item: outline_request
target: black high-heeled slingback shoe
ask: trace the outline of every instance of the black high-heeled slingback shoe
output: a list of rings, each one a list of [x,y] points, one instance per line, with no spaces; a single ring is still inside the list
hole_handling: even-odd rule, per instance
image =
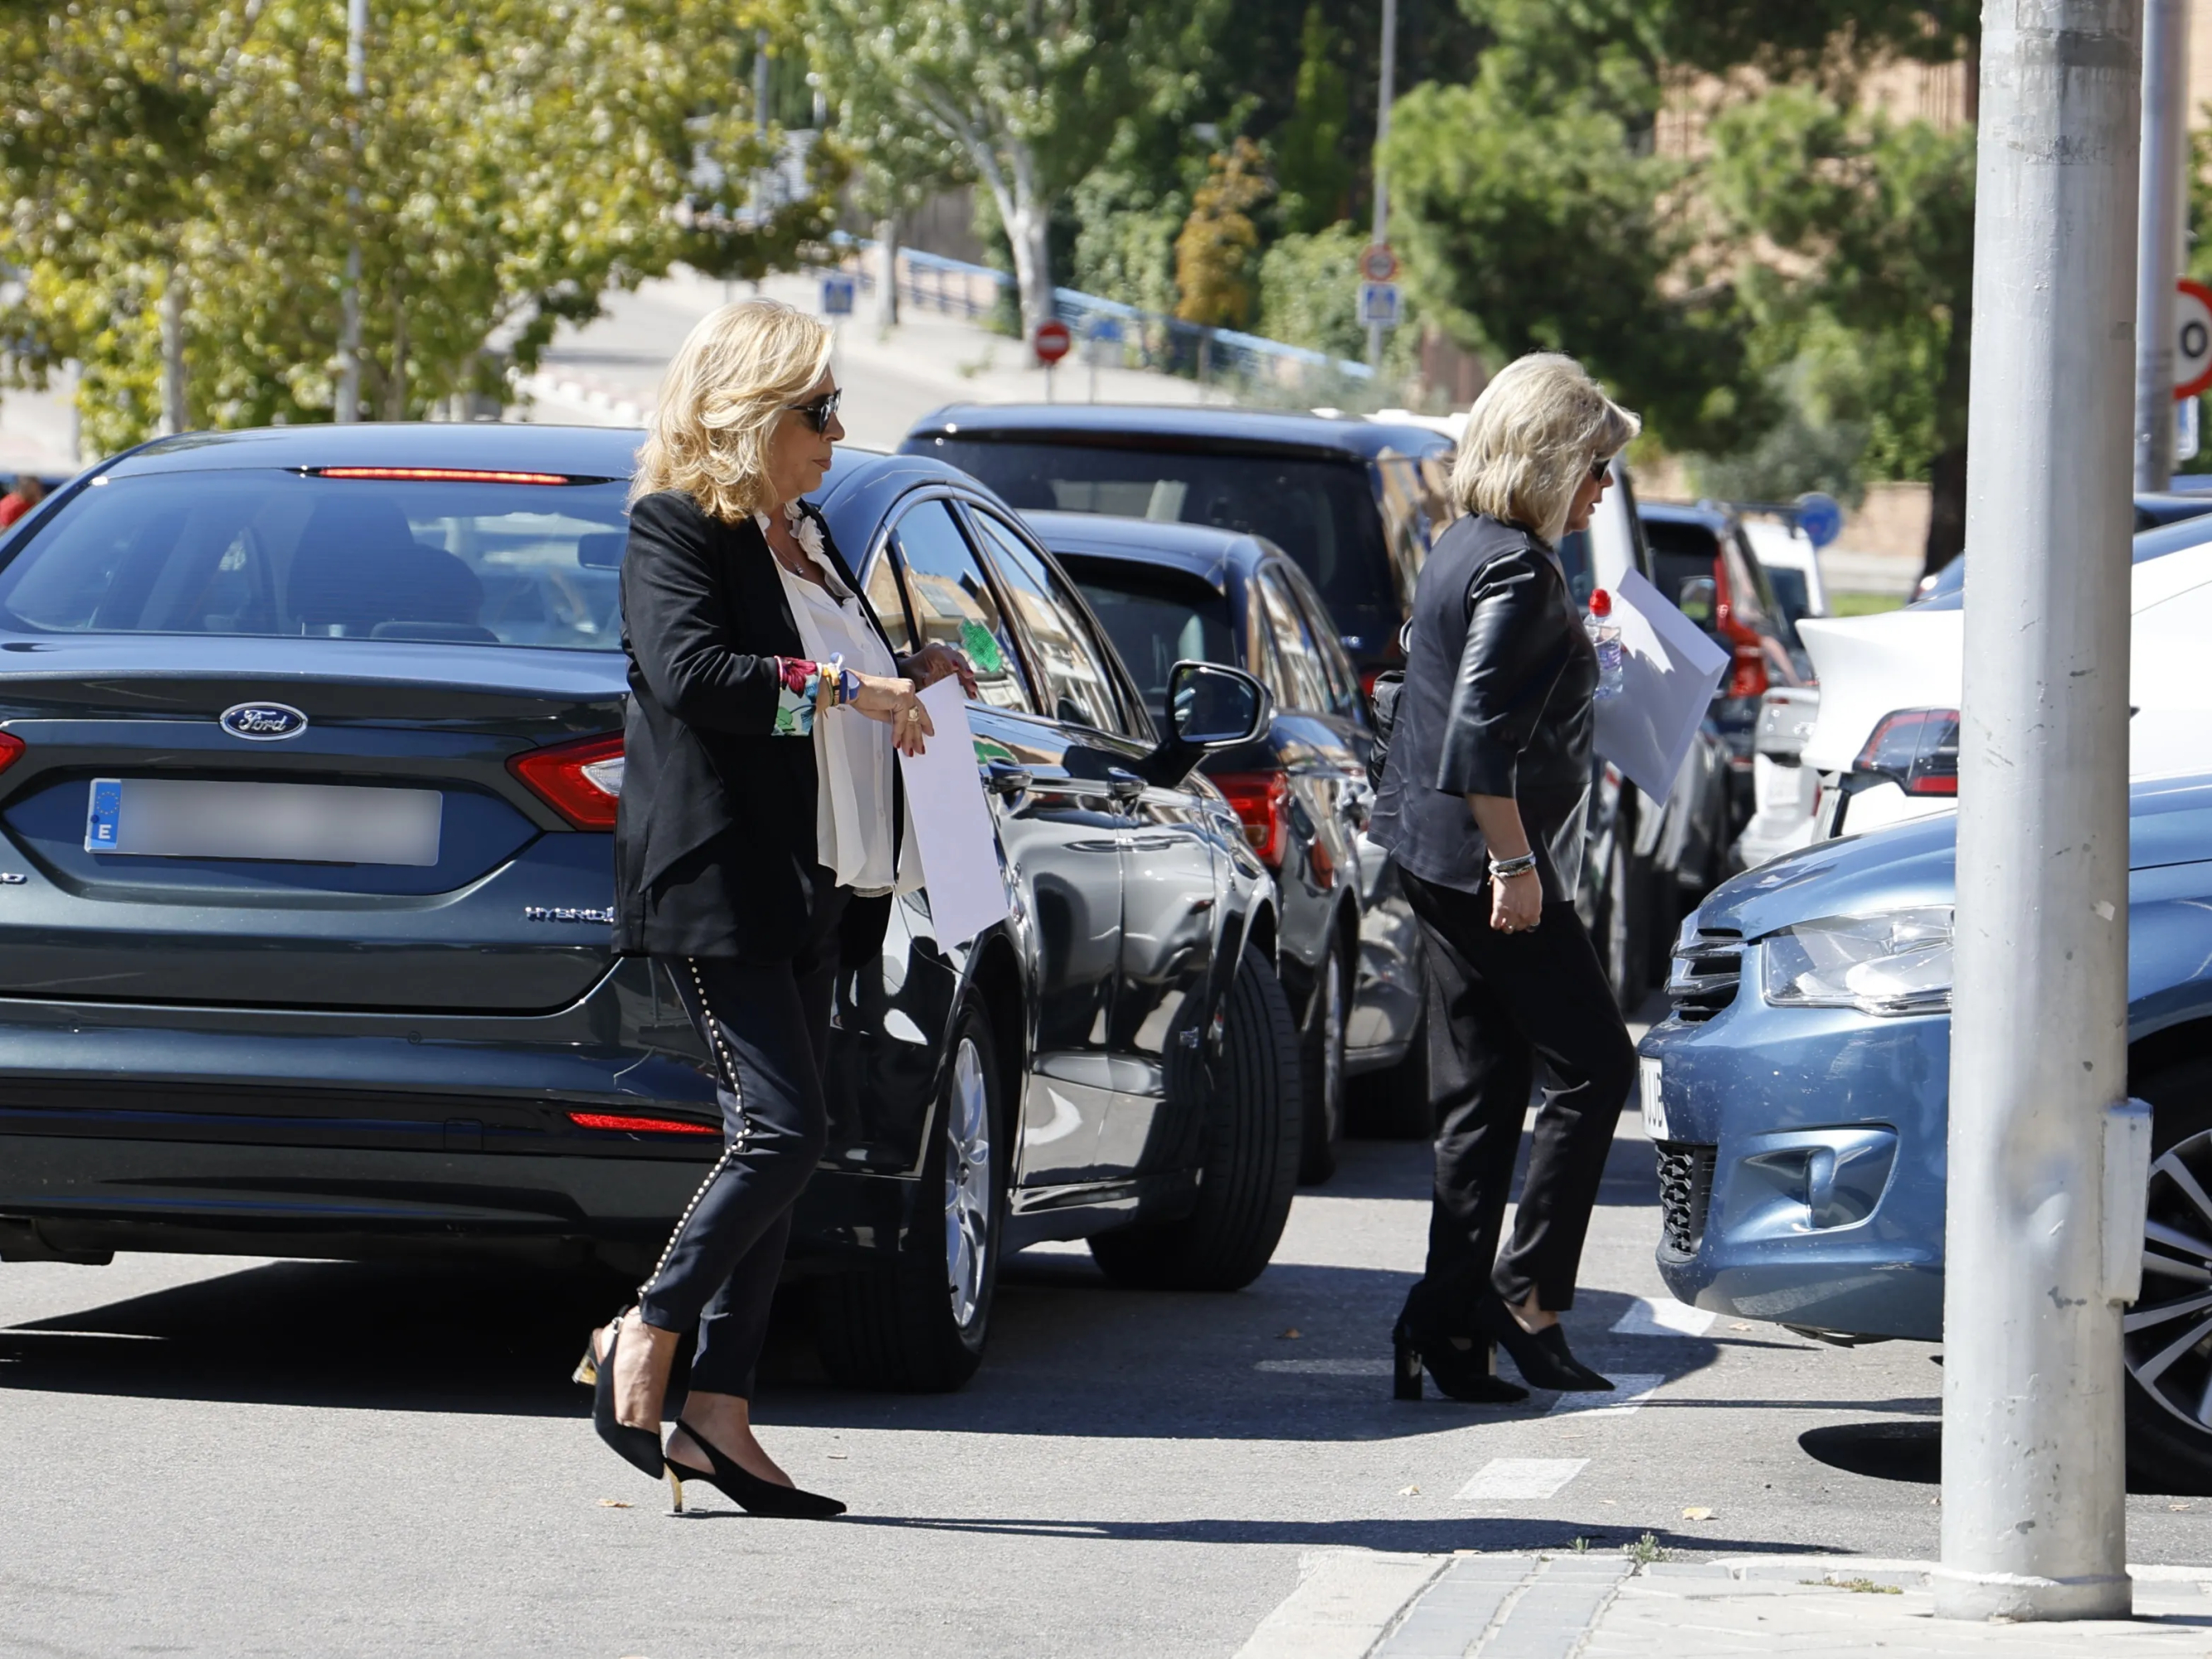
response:
[[[1495,1346],[1489,1339],[1472,1334],[1455,1335],[1442,1331],[1430,1315],[1419,1284],[1410,1293],[1393,1332],[1394,1361],[1393,1399],[1414,1401],[1423,1398],[1425,1370],[1447,1397],[1471,1403],[1504,1404],[1526,1400],[1528,1390],[1495,1376]]]
[[[596,1362],[594,1379],[593,1422],[599,1437],[627,1462],[653,1480],[669,1479],[680,1510],[680,1486],[665,1462],[659,1431],[622,1424],[617,1415],[614,1382],[622,1319],[619,1316],[610,1333],[607,1350]]]
[[[749,1514],[768,1517],[824,1519],[846,1513],[847,1507],[842,1501],[754,1476],[725,1455],[699,1431],[683,1425],[689,1438],[706,1453],[713,1467],[709,1473],[670,1461],[666,1464],[669,1480],[675,1492],[675,1508],[679,1514],[684,1509],[682,1481],[702,1480],[714,1486]]]
[[[1613,1390],[1613,1382],[1576,1359],[1567,1346],[1563,1328],[1556,1324],[1534,1334],[1524,1329],[1497,1292],[1489,1291],[1474,1299],[1468,1309],[1472,1322],[1481,1334],[1504,1347],[1524,1378],[1533,1386],[1562,1392]]]

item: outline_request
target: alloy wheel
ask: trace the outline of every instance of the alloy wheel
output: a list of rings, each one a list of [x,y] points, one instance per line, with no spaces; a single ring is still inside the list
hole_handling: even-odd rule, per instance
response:
[[[955,1326],[965,1332],[977,1318],[987,1280],[994,1190],[989,1103],[981,1054],[973,1038],[963,1038],[954,1055],[947,1102],[947,1139],[945,1165],[945,1227],[949,1295]]]
[[[2146,1394],[2198,1435],[2212,1433],[2212,1129],[2180,1141],[2154,1161],[2148,1182],[2142,1293],[2124,1320],[2124,1350],[2127,1369]]]

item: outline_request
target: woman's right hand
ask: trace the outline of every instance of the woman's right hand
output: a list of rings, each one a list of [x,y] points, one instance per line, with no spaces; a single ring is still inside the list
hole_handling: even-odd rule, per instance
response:
[[[860,688],[849,707],[864,715],[891,726],[896,747],[902,754],[919,755],[925,751],[925,738],[934,734],[933,722],[917,696],[913,680],[908,678],[856,675]]]
[[[1502,878],[1492,876],[1490,882],[1492,902],[1491,925],[1495,931],[1511,933],[1533,930],[1540,921],[1542,897],[1540,877],[1533,867],[1515,875]]]

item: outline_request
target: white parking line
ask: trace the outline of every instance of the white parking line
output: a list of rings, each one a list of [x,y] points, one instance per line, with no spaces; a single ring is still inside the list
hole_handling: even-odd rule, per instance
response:
[[[1555,1495],[1589,1464],[1588,1458],[1535,1459],[1532,1458],[1498,1458],[1487,1462],[1455,1496],[1456,1501],[1546,1499]]]
[[[1394,1372],[1391,1361],[1380,1358],[1302,1358],[1259,1361],[1255,1368],[1262,1373],[1354,1377],[1389,1376]]]
[[[1637,1298],[1611,1328],[1612,1334],[1638,1335],[1698,1337],[1705,1334],[1717,1317],[1715,1312],[1663,1298]]]
[[[1632,1413],[1640,1408],[1667,1380],[1662,1375],[1633,1374],[1613,1376],[1613,1392],[1572,1392],[1561,1394],[1548,1410],[1547,1416],[1560,1416],[1572,1413],[1588,1416],[1617,1416]]]

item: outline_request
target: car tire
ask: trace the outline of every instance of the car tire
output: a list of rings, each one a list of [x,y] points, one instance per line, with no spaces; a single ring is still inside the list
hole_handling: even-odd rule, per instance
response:
[[[1267,1265],[1287,1218],[1298,1168],[1303,1088],[1297,1071],[1298,1032],[1274,969],[1255,949],[1246,949],[1229,994],[1218,1054],[1206,1094],[1203,1170],[1195,1210],[1178,1221],[1118,1230],[1092,1237],[1089,1248],[1103,1272],[1116,1284],[1146,1289],[1226,1291],[1249,1285]]]
[[[1345,1033],[1350,999],[1348,978],[1341,945],[1332,945],[1316,975],[1312,1009],[1301,1044],[1301,1072],[1303,1081],[1302,1143],[1297,1178],[1303,1183],[1325,1182],[1334,1172],[1346,1117]]]
[[[1600,908],[1595,942],[1617,1006],[1624,1015],[1632,1014],[1640,1006],[1645,987],[1644,905],[1640,902],[1635,862],[1623,837],[1616,833],[1608,849],[1605,897]]]
[[[821,1281],[817,1300],[817,1340],[824,1370],[835,1382],[860,1388],[904,1393],[948,1392],[963,1385],[980,1366],[988,1335],[1008,1204],[1007,1168],[1011,1152],[990,1023],[981,1007],[971,1003],[962,1012],[931,1127],[915,1218],[892,1263],[865,1273],[836,1275]]]

